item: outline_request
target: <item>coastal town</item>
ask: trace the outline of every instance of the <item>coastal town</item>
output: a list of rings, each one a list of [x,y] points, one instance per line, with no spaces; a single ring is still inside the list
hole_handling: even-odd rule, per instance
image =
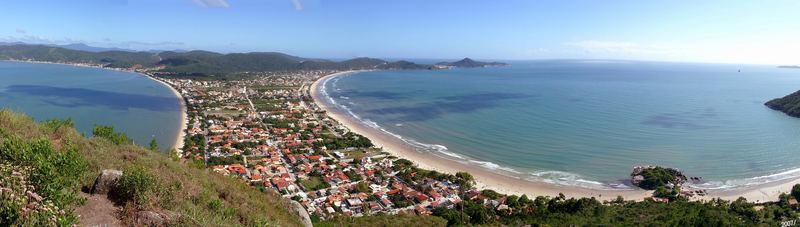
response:
[[[481,192],[472,188],[472,177],[465,173],[450,175],[416,168],[410,161],[395,157],[374,146],[369,139],[352,132],[332,118],[311,99],[310,91],[312,82],[335,71],[305,71],[282,73],[259,73],[252,79],[231,81],[211,80],[171,79],[162,73],[152,73],[154,77],[178,90],[186,102],[188,115],[186,134],[183,149],[177,155],[191,165],[210,169],[218,173],[240,179],[244,183],[263,190],[275,190],[284,196],[300,203],[313,218],[326,219],[337,215],[358,216],[381,213],[393,214],[404,213],[428,216],[435,208],[452,208],[463,200],[462,195],[470,195],[470,199],[481,197]],[[486,199],[486,203],[498,209],[509,209],[501,201]]]

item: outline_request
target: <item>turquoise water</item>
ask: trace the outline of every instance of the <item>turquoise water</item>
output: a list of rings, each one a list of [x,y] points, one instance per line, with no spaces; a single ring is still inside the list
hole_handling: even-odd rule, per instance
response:
[[[627,187],[624,183],[634,165],[653,164],[679,168],[690,176],[701,176],[707,181],[694,186],[704,188],[725,188],[763,183],[800,176],[800,120],[765,107],[763,103],[773,98],[780,97],[800,89],[800,70],[780,69],[770,66],[698,64],[615,61],[552,61],[513,62],[511,67],[425,71],[374,71],[333,78],[326,81],[324,88],[342,110],[348,111],[368,125],[384,130],[431,154],[477,165],[530,180],[590,187]]]
[[[114,126],[117,131],[124,132],[134,139],[136,143],[146,145],[152,138],[156,138],[162,149],[173,146],[180,127],[180,100],[174,96],[168,87],[138,74],[92,68],[50,64],[38,64],[0,61],[0,107],[26,113],[39,121],[50,119],[60,119],[71,118],[79,131],[90,136],[95,124]]]

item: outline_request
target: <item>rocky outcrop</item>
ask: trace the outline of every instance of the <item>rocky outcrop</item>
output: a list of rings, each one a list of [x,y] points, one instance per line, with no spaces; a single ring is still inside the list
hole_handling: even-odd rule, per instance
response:
[[[308,213],[300,203],[296,201],[292,200],[291,201],[291,206],[289,207],[291,211],[296,213],[300,216],[300,220],[303,224],[305,227],[309,227],[313,226],[313,224]]]
[[[661,186],[666,186],[670,188],[681,185],[686,182],[687,178],[684,174],[677,169],[673,168],[666,168],[658,166],[635,166],[631,174],[631,183],[634,185],[644,189],[651,190]]]
[[[151,226],[166,226],[167,223],[167,219],[162,215],[156,212],[152,211],[139,211],[136,215],[136,222],[138,225]]]
[[[116,186],[118,179],[124,174],[119,170],[108,169],[102,171],[98,176],[95,181],[91,189],[91,194],[106,194],[110,192]]]

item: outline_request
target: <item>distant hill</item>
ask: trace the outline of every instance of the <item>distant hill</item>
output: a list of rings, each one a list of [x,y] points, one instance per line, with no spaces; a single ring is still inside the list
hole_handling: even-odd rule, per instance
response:
[[[790,116],[796,117],[800,117],[800,91],[798,91],[781,98],[777,98],[769,101],[764,104],[772,109],[780,111]]]
[[[796,65],[781,65],[783,66],[778,66],[778,68],[787,68],[796,69],[800,69],[800,66]]]
[[[67,49],[67,48],[42,45],[12,44],[14,45],[8,45],[0,46],[0,60],[9,60],[13,59],[20,60],[31,60],[51,62],[87,63],[98,64],[103,64],[112,67],[119,67],[124,68],[131,67],[138,64],[145,66],[153,66],[159,61],[158,57],[151,53],[143,52],[111,51],[95,52]]]
[[[465,68],[485,67],[496,66],[506,66],[507,64],[508,63],[496,62],[482,62],[473,60],[469,58],[464,58],[464,59],[454,62],[440,62],[435,65],[447,66]]]
[[[87,50],[78,50],[62,47],[57,47],[42,45],[33,45],[12,43],[5,45],[0,45],[0,59],[33,60],[39,61],[101,64],[111,67],[128,68],[138,64],[144,67],[165,66],[161,71],[168,72],[194,74],[225,74],[245,72],[279,71],[314,70],[347,70],[370,69],[429,69],[433,66],[404,61],[390,62],[384,60],[372,58],[357,58],[338,62],[329,60],[304,58],[276,52],[259,52],[223,54],[199,50],[185,52],[167,51],[157,53],[124,51],[116,50],[95,52]],[[83,48],[83,45],[75,45],[74,48]],[[100,49],[85,48],[95,50]]]

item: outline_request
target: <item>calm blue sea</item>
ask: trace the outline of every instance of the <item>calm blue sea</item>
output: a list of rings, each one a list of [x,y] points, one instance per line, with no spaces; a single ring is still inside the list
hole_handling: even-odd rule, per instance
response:
[[[769,66],[612,61],[550,60],[546,61],[511,62],[511,67],[444,70],[440,71],[374,71],[333,78],[325,82],[327,92],[342,108],[359,117],[366,124],[381,128],[431,154],[477,165],[530,180],[590,187],[626,187],[621,184],[635,165],[653,164],[679,168],[689,175],[702,177],[708,181],[696,186],[706,188],[723,188],[757,184],[800,176],[800,120],[765,107],[763,103],[773,98],[780,97],[800,89],[800,70],[782,69]]]
[[[112,125],[117,131],[127,133],[138,144],[146,145],[155,137],[162,149],[172,147],[180,126],[180,102],[166,86],[138,74],[92,68],[50,64],[40,64],[0,61],[0,107],[26,113],[39,121],[50,119],[60,119],[71,118],[75,123],[78,130],[89,136],[95,124]]]

